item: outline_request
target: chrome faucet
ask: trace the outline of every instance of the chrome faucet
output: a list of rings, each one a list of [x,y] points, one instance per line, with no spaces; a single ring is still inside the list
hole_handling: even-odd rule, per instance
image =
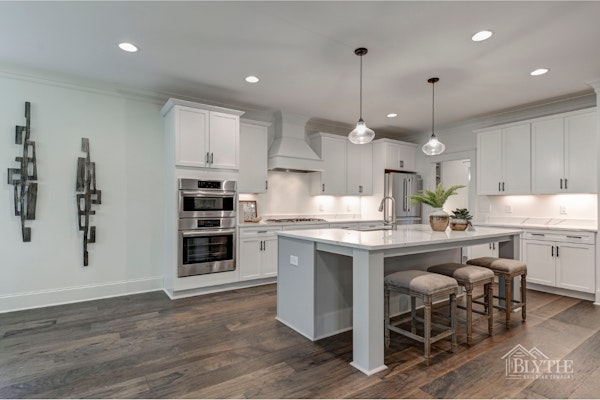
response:
[[[378,212],[384,211],[383,219],[384,225],[391,225],[393,230],[397,230],[396,211],[395,198],[391,196],[385,196],[381,201]],[[384,210],[385,203],[387,199],[391,200],[392,211],[391,222],[390,220],[387,207],[386,206]]]

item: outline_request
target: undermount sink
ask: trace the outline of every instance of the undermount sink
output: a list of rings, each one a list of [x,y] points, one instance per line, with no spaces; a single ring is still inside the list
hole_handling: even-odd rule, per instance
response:
[[[351,229],[351,230],[360,231],[364,231],[362,232],[369,231],[383,231],[392,230],[392,226],[386,226],[384,227],[360,227]]]

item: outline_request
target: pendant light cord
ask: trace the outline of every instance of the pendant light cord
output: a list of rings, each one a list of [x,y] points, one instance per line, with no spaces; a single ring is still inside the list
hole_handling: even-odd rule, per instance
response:
[[[361,54],[360,56],[360,108],[359,117],[362,121],[362,68],[363,70],[362,64],[362,60],[363,56]]]
[[[435,107],[435,82],[433,82],[432,85],[432,135],[436,136],[435,135],[434,127]]]

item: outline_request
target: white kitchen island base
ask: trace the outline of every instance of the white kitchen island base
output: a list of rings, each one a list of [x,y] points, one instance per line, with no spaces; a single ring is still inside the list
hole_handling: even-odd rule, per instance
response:
[[[353,360],[351,365],[368,375],[384,370],[383,289],[384,272],[402,269],[424,268],[436,262],[457,261],[462,247],[491,242],[500,242],[501,257],[519,258],[519,236],[522,231],[512,229],[480,228],[472,232],[460,232],[456,231],[434,232],[426,225],[400,226],[396,232],[391,230],[365,232],[336,229],[289,231],[278,233],[278,284],[277,319],[311,340],[315,341],[353,328]]]

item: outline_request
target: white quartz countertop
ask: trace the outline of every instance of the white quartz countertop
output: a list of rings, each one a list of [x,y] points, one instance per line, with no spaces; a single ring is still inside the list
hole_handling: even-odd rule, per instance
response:
[[[498,217],[494,218],[490,217],[485,220],[479,221],[473,221],[473,225],[477,226],[500,227],[511,227],[525,229],[529,228],[536,229],[563,230],[597,232],[598,225],[596,220],[570,219],[546,218],[508,217],[502,218]]]
[[[295,230],[276,232],[280,236],[308,240],[317,242],[369,250],[380,250],[404,247],[421,246],[441,243],[456,242],[521,234],[523,230],[517,229],[482,227],[477,227],[471,231],[453,231],[449,229],[442,232],[433,231],[429,225],[419,224],[421,225],[399,225],[397,230],[360,231],[348,229],[319,229]]]

